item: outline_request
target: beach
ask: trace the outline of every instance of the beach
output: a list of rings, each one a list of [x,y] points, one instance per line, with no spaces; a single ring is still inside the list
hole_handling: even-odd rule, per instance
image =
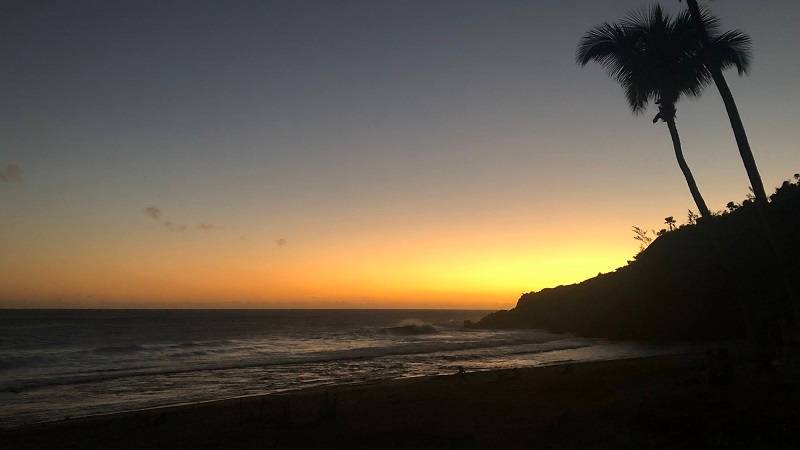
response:
[[[0,450],[235,450],[800,449],[800,136],[796,49],[800,1],[700,1],[371,1],[94,1],[2,2],[3,142],[0,165]]]
[[[693,347],[687,343],[660,344],[645,342],[594,339],[537,330],[478,330],[461,327],[464,319],[479,317],[486,312],[389,310],[311,311],[266,310],[230,311],[137,311],[0,311],[0,429],[80,417],[290,391],[315,387],[453,374],[462,366],[470,372],[551,365],[564,361],[581,362],[682,353]]]
[[[504,448],[797,448],[800,417],[796,410],[800,370],[792,358],[773,372],[756,370],[750,363],[714,359],[704,352],[687,354],[520,369],[486,371],[335,386],[122,413],[25,426],[0,433],[3,449],[194,449],[211,448],[230,449],[339,448],[343,449],[428,448]]]

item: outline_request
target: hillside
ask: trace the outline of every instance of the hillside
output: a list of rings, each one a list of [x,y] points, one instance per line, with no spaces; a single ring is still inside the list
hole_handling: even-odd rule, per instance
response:
[[[472,326],[484,328],[539,328],[596,337],[649,339],[724,339],[744,336],[746,330],[742,312],[756,314],[767,309],[758,307],[765,302],[773,302],[773,314],[782,314],[788,306],[783,283],[778,275],[783,270],[788,276],[796,293],[800,291],[800,179],[796,174],[794,182],[785,182],[772,196],[768,212],[776,245],[780,248],[780,262],[770,258],[757,217],[756,206],[749,200],[740,206],[731,204],[727,212],[662,234],[625,266],[579,283],[523,294],[514,309],[489,314]]]

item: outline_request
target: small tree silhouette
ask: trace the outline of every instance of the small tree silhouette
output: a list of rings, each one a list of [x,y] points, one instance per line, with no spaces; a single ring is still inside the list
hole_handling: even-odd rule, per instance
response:
[[[756,195],[755,197],[753,189],[752,187],[748,187],[748,192],[746,195],[746,201],[748,201],[752,202],[756,200]]]
[[[650,243],[652,242],[653,238],[648,235],[648,231],[642,228],[633,225],[632,230],[634,234],[634,239],[640,242],[640,252],[645,250]]]
[[[677,222],[676,221],[673,216],[669,216],[664,219],[669,231],[674,231]]]
[[[688,210],[687,219],[687,224],[692,225],[696,225],[697,221],[699,217],[697,213],[693,212],[692,210]]]

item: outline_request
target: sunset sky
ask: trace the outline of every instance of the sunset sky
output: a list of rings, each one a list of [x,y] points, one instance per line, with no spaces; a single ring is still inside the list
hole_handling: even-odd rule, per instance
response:
[[[454,1],[97,1],[77,2],[5,1],[0,8],[0,276],[0,307],[53,306],[108,307],[407,307],[510,308],[520,293],[578,281],[625,264],[638,250],[630,229],[633,224],[656,229],[669,214],[683,222],[693,203],[677,165],[665,125],[651,123],[652,113],[633,117],[618,86],[595,65],[582,69],[574,63],[575,45],[586,29],[652,3],[626,0]],[[800,1],[724,0],[711,4],[726,28],[744,28],[754,39],[753,73],[744,79],[728,72],[768,192],[800,169],[800,58]],[[748,184],[719,95],[712,86],[701,99],[678,103],[678,124],[688,161],[712,211],[745,196]],[[678,0],[662,0],[673,11]]]

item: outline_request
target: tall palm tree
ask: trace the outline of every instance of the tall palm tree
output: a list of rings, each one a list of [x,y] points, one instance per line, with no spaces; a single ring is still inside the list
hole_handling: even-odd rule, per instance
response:
[[[699,56],[699,46],[694,23],[687,14],[671,17],[664,13],[660,6],[655,6],[646,11],[631,13],[619,23],[613,24],[606,23],[589,30],[579,42],[576,54],[577,63],[583,66],[593,61],[599,63],[623,88],[630,107],[635,115],[644,112],[650,102],[656,103],[659,111],[652,122],[660,120],[666,123],[672,140],[676,158],[687,183],[692,196],[702,216],[707,217],[711,215],[683,155],[681,143],[676,124],[676,104],[682,96],[697,97],[710,82],[710,77]]]
[[[763,183],[757,166],[735,101],[722,71],[732,66],[725,60],[716,57],[716,48],[720,42],[734,42],[739,49],[741,61],[736,65],[739,75],[747,73],[749,67],[750,47],[750,37],[738,30],[719,34],[719,20],[710,14],[707,9],[701,9],[697,0],[687,0],[689,12],[697,30],[703,58],[723,100],[733,131],[737,146],[752,188],[763,233],[772,257],[770,261],[773,271],[780,276],[784,291],[782,319],[792,325],[796,325],[796,319],[800,314],[797,304],[798,296],[791,281],[793,277],[781,262],[787,260],[787,256],[776,242],[769,221],[767,211],[768,202]],[[779,327],[773,326],[778,329],[777,334],[781,333]]]
[[[689,11],[698,31],[698,36],[703,49],[708,68],[722,98],[730,121],[741,158],[743,162],[758,206],[763,208],[768,203],[762,180],[749,144],[748,138],[735,101],[723,73],[731,64],[726,64],[715,57],[712,50],[720,40],[735,42],[743,59],[737,66],[740,76],[748,72],[750,37],[738,30],[730,31],[720,35],[717,33],[719,21],[709,14],[708,10],[702,10],[698,4],[697,0],[687,0]]]

